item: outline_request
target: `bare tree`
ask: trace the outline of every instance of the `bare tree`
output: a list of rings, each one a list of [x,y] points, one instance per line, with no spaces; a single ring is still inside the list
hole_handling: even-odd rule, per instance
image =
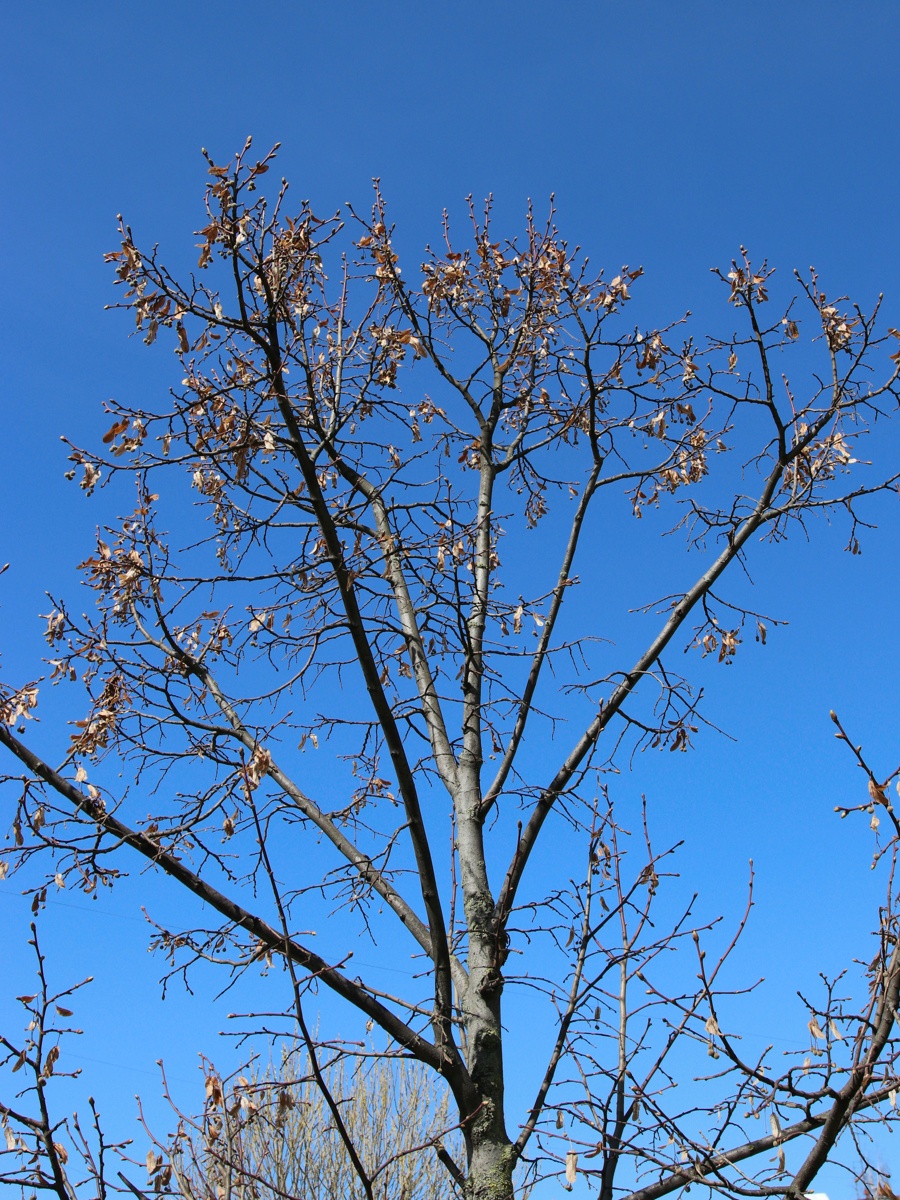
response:
[[[283,1046],[280,1059],[261,1072],[257,1059],[224,1079],[209,1060],[202,1060],[206,1099],[199,1117],[183,1112],[171,1095],[163,1069],[163,1091],[177,1120],[176,1132],[160,1141],[139,1113],[150,1148],[142,1163],[130,1157],[131,1140],[114,1144],[105,1135],[94,1099],[90,1098],[91,1125],[84,1131],[77,1117],[56,1117],[49,1095],[55,1079],[76,1077],[80,1072],[60,1069],[66,1038],[82,1033],[72,1025],[74,997],[91,979],[55,993],[52,989],[34,924],[31,941],[37,960],[38,991],[18,997],[29,1018],[22,1043],[0,1036],[0,1067],[8,1067],[16,1101],[0,1105],[4,1145],[0,1146],[0,1184],[53,1194],[60,1200],[105,1200],[115,1189],[146,1197],[146,1192],[133,1182],[134,1166],[147,1171],[147,1191],[191,1200],[409,1200],[416,1195],[451,1200],[462,1172],[457,1164],[459,1134],[449,1114],[449,1095],[436,1093],[437,1076],[421,1063],[401,1056],[354,1055],[352,1068],[340,1049],[321,1062],[319,1049],[304,1042]]]
[[[48,1100],[48,1087],[54,1078],[72,1078],[80,1072],[66,1070],[59,1064],[61,1043],[66,1036],[82,1032],[71,1025],[73,996],[91,982],[90,978],[55,993],[48,982],[45,959],[39,947],[36,926],[31,925],[32,943],[37,959],[38,991],[18,997],[28,1016],[24,1039],[14,1041],[0,1035],[0,1065],[24,1082],[11,1081],[15,1094],[12,1105],[0,1101],[3,1141],[0,1145],[0,1185],[20,1187],[22,1194],[53,1193],[60,1200],[78,1200],[80,1184],[88,1181],[93,1184],[95,1200],[106,1200],[109,1155],[122,1153],[128,1143],[111,1143],[104,1134],[94,1100],[90,1098],[91,1126],[85,1133],[76,1117],[56,1117]],[[78,1173],[73,1180],[71,1159],[77,1164]]]
[[[871,495],[896,490],[899,476],[857,466],[854,443],[898,397],[897,331],[880,332],[874,312],[827,298],[815,274],[797,278],[798,299],[772,317],[767,307],[770,269],[742,255],[720,276],[739,331],[700,342],[677,322],[660,329],[629,328],[624,316],[639,269],[606,278],[529,212],[523,238],[505,241],[474,207],[463,245],[445,229],[419,270],[402,268],[380,192],[369,217],[319,219],[305,202],[290,216],[285,183],[269,203],[256,190],[274,155],[255,161],[249,143],[230,165],[210,164],[199,268],[182,283],[121,224],[121,248],[108,256],[144,341],[172,336],[182,373],[169,401],[149,407],[113,404],[101,455],[71,448],[84,491],[123,476],[137,480],[135,509],[105,529],[82,568],[96,593],[97,613],[82,618],[56,598],[46,621],[53,681],[82,680],[91,701],[58,768],[18,737],[38,701],[37,683],[4,689],[0,740],[18,760],[13,863],[53,860],[34,886],[38,905],[53,876],[91,891],[142,858],[221,916],[218,927],[157,931],[176,971],[210,960],[235,971],[278,956],[293,982],[286,1012],[300,1018],[308,989],[327,989],[447,1084],[465,1142],[467,1197],[512,1197],[514,1169],[588,1177],[602,1196],[654,1200],[695,1181],[741,1196],[796,1195],[806,1190],[843,1131],[893,1117],[897,951],[893,891],[880,914],[865,994],[854,1006],[834,984],[810,1008],[808,1059],[784,1071],[745,1056],[719,1009],[730,988],[702,950],[706,927],[690,906],[665,929],[652,918],[671,854],[626,831],[604,786],[604,769],[635,745],[686,749],[701,719],[696,694],[665,657],[673,644],[730,663],[747,631],[764,641],[769,620],[721,589],[764,539],[783,539],[821,513],[846,515],[851,549]],[[597,604],[576,616],[579,557],[592,558],[624,495],[633,517],[678,502],[676,520],[701,560],[692,584],[652,606],[659,623],[634,661],[618,662]],[[535,1095],[507,1127],[502,996],[515,983],[547,1001],[548,1060]],[[353,922],[392,955],[416,953],[422,981],[389,994],[352,968]],[[681,1103],[673,1083],[703,1073],[692,1051],[718,1063]],[[301,931],[332,909],[342,910],[314,948]],[[895,818],[882,781],[867,768],[872,804]],[[786,1145],[805,1135],[810,1150],[787,1170]],[[671,971],[673,949],[692,962],[684,984]],[[130,771],[135,784],[121,791],[105,760]],[[746,1124],[762,1113],[772,1119],[764,1136]]]
[[[211,1064],[206,1064],[206,1105],[199,1118],[175,1109],[179,1119],[176,1135],[169,1139],[155,1139],[147,1163],[152,1188],[192,1200],[224,1200],[248,1194],[263,1200],[370,1200],[408,1200],[417,1196],[451,1200],[457,1194],[454,1178],[442,1164],[447,1160],[460,1172],[444,1143],[452,1126],[447,1093],[434,1104],[435,1075],[415,1060],[358,1059],[352,1070],[342,1057],[325,1066],[321,1085],[303,1046],[284,1052],[278,1068],[221,1078]],[[330,1099],[338,1106],[343,1127],[336,1126]],[[365,1178],[349,1155],[350,1146],[358,1154]]]

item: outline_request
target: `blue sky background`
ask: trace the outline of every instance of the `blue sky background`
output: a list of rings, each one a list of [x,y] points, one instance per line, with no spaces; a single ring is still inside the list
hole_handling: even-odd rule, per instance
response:
[[[101,310],[114,297],[101,252],[115,247],[115,215],[122,211],[142,243],[158,241],[182,262],[191,256],[205,175],[200,146],[224,161],[251,132],[259,149],[281,141],[280,171],[324,214],[346,202],[367,206],[371,176],[379,175],[403,246],[411,253],[438,234],[441,209],[461,213],[465,196],[495,194],[498,225],[517,230],[529,196],[540,210],[554,191],[562,230],[607,268],[643,264],[639,320],[660,323],[691,308],[697,329],[728,331],[733,323],[708,269],[728,262],[742,243],[777,266],[783,288],[793,267],[816,265],[829,292],[848,292],[866,307],[883,291],[888,322],[900,325],[897,201],[900,159],[897,10],[893,2],[757,2],[433,3],[173,2],[67,4],[35,1],[4,8],[2,63],[4,183],[2,438],[0,442],[0,561],[12,564],[0,581],[2,677],[20,682],[37,670],[45,589],[73,594],[77,564],[105,513],[103,492],[87,501],[67,483],[60,434],[88,443],[105,431],[102,400],[148,397],[172,381],[172,359],[128,340],[126,322]],[[854,558],[843,553],[843,530],[816,527],[809,542],[762,551],[754,573],[760,607],[791,622],[763,649],[747,645],[732,668],[692,667],[709,694],[708,714],[739,740],[704,737],[693,755],[643,756],[617,786],[628,804],[647,793],[660,841],[687,836],[681,866],[688,888],[701,887],[709,911],[737,909],[752,856],[758,871],[758,903],[744,949],[746,979],[764,972],[773,982],[754,1013],[760,1040],[791,1036],[791,990],[866,953],[878,892],[868,868],[868,831],[837,822],[830,810],[861,792],[850,761],[833,740],[827,709],[835,707],[887,774],[897,759],[897,536],[900,511],[894,502]],[[240,1006],[233,997],[212,1006],[212,981],[192,999],[177,992],[161,1005],[139,907],[151,894],[154,913],[177,920],[181,900],[137,881],[96,902],[61,895],[40,920],[55,976],[69,983],[78,972],[96,975],[79,1050],[91,1089],[124,1130],[136,1090],[153,1102],[153,1060],[163,1057],[189,1097],[196,1051],[215,1052],[223,1012]],[[12,994],[28,989],[27,907],[10,881],[0,884],[1,1022],[18,1022]],[[616,551],[624,609],[657,595],[643,556]],[[897,430],[885,430],[882,455],[898,458]]]

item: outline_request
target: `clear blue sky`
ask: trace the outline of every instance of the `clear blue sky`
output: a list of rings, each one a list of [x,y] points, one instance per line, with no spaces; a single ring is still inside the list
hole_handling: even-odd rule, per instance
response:
[[[4,208],[2,319],[3,342],[0,561],[13,564],[0,583],[4,678],[22,680],[44,650],[35,613],[45,611],[44,589],[73,592],[77,563],[102,515],[103,494],[86,501],[65,483],[61,433],[86,442],[103,432],[102,400],[114,395],[136,399],[168,385],[171,360],[147,355],[103,305],[114,297],[101,253],[115,245],[115,215],[122,211],[142,242],[158,241],[182,255],[199,223],[203,145],[223,160],[252,133],[259,148],[281,141],[280,170],[324,213],[348,200],[365,207],[372,175],[380,176],[403,244],[413,249],[436,235],[443,206],[459,211],[465,195],[495,194],[499,220],[515,230],[530,196],[541,206],[555,192],[563,231],[598,263],[644,265],[640,305],[648,323],[694,309],[699,327],[729,324],[707,269],[730,260],[742,242],[782,273],[815,264],[827,286],[869,304],[883,290],[889,322],[900,326],[898,11],[894,2],[670,0],[542,4],[529,0],[318,4],[268,1],[30,2],[5,6],[2,57]],[[836,707],[888,771],[897,757],[898,507],[894,503],[858,558],[843,554],[841,533],[817,527],[809,543],[761,556],[756,576],[761,606],[791,621],[763,651],[747,649],[728,671],[703,670],[711,716],[740,740],[705,739],[694,756],[644,757],[624,787],[655,801],[660,838],[689,836],[681,868],[707,891],[711,908],[736,904],[751,855],[759,872],[759,904],[747,942],[747,974],[764,971],[789,995],[788,966],[799,984],[842,963],[874,921],[865,837],[829,816],[832,805],[859,791],[850,763],[836,752],[826,711]],[[190,1081],[196,1050],[213,1051],[223,1009],[177,995],[160,1006],[139,912],[140,886],[95,903],[65,896],[41,918],[56,974],[69,979],[82,963],[98,980],[82,1046],[91,1086],[110,1111],[127,1112],[131,1093],[154,1094],[153,1060],[164,1054],[174,1074]],[[8,881],[0,886],[4,975],[0,1019],[12,1020],[9,996],[26,988],[29,967],[22,945],[28,910]],[[780,1036],[776,1000],[760,1010],[760,1037]]]

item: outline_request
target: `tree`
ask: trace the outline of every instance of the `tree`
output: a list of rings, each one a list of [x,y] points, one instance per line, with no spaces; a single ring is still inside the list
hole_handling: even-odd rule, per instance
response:
[[[177,1119],[176,1133],[161,1141],[140,1116],[151,1145],[143,1164],[130,1157],[131,1140],[114,1144],[104,1133],[96,1103],[90,1098],[91,1127],[84,1131],[78,1117],[55,1117],[48,1095],[53,1076],[74,1077],[59,1067],[63,1040],[82,1031],[71,1026],[78,993],[91,979],[54,993],[35,927],[32,923],[32,944],[37,958],[38,991],[18,998],[29,1016],[24,1042],[0,1037],[0,1064],[23,1074],[15,1106],[0,1103],[4,1143],[0,1148],[0,1184],[56,1194],[59,1200],[75,1200],[89,1189],[95,1200],[105,1200],[116,1179],[137,1196],[145,1195],[118,1166],[147,1168],[150,1190],[188,1200],[345,1200],[405,1200],[418,1195],[451,1200],[455,1182],[442,1163],[460,1172],[444,1142],[450,1122],[447,1095],[436,1095],[437,1076],[413,1059],[356,1056],[352,1071],[340,1050],[323,1064],[316,1050],[302,1043],[284,1046],[280,1059],[261,1072],[256,1061],[224,1079],[209,1060],[202,1059],[206,1101],[198,1118],[181,1111],[172,1097],[163,1071],[164,1093]],[[365,1191],[354,1173],[354,1155],[370,1183]],[[454,1134],[449,1145],[458,1153]]]
[[[165,1187],[188,1200],[219,1200],[221,1196],[241,1195],[241,1187],[263,1200],[287,1195],[302,1200],[361,1200],[369,1194],[381,1200],[404,1200],[418,1196],[452,1200],[456,1185],[440,1159],[453,1163],[442,1140],[450,1121],[447,1095],[434,1105],[435,1076],[423,1064],[410,1060],[367,1060],[350,1072],[344,1058],[323,1070],[324,1089],[318,1085],[312,1063],[302,1046],[285,1053],[278,1069],[222,1081],[210,1065],[206,1081],[207,1105],[199,1120],[180,1113],[179,1131],[171,1141],[158,1141],[151,1173],[165,1172]],[[348,1151],[351,1146],[363,1165],[372,1190],[365,1190]],[[344,1126],[339,1131],[326,1096],[334,1098]]]
[[[897,932],[890,884],[865,994],[855,1007],[833,987],[809,1008],[813,1058],[784,1070],[745,1057],[722,1015],[723,966],[705,962],[705,926],[689,908],[666,928],[651,920],[670,850],[632,849],[603,773],[628,746],[685,750],[702,719],[696,694],[665,657],[674,644],[731,663],[747,630],[765,640],[767,619],[720,590],[763,539],[783,540],[821,514],[845,514],[853,549],[868,497],[897,490],[898,473],[875,476],[856,463],[854,442],[898,397],[897,331],[879,332],[878,314],[826,297],[815,274],[797,278],[799,300],[768,318],[769,268],[742,255],[720,277],[740,330],[701,342],[674,325],[629,329],[623,316],[640,269],[606,278],[530,212],[522,239],[504,241],[474,208],[464,249],[445,220],[442,247],[428,251],[418,280],[402,269],[379,189],[370,217],[318,219],[306,202],[290,217],[285,183],[269,203],[256,191],[275,154],[255,161],[248,144],[229,166],[211,161],[198,271],[182,282],[120,222],[121,248],[107,256],[145,342],[172,336],[183,377],[167,402],[148,407],[112,403],[101,455],[71,447],[82,489],[136,478],[137,506],[105,530],[82,567],[96,595],[97,614],[82,618],[56,599],[46,627],[53,681],[82,680],[91,700],[58,770],[18,736],[37,704],[38,684],[5,688],[0,739],[20,764],[13,861],[53,860],[34,888],[38,905],[54,875],[91,891],[142,858],[221,916],[216,929],[160,930],[157,943],[180,969],[204,959],[242,969],[268,955],[284,962],[299,1006],[309,987],[328,990],[447,1083],[465,1143],[467,1197],[512,1197],[514,1168],[586,1177],[603,1196],[655,1200],[695,1181],[743,1196],[803,1193],[846,1127],[893,1116]],[[657,604],[658,626],[634,661],[617,662],[592,609],[576,611],[579,558],[623,493],[635,519],[680,502],[677,522],[701,560],[692,583]],[[543,1079],[511,1132],[505,1117],[503,993],[514,980],[545,996],[554,1027]],[[353,923],[381,943],[413,948],[428,992],[384,993],[349,963]],[[694,1049],[720,1063],[686,1106],[670,1099],[671,1076],[690,1077]],[[330,907],[340,911],[319,951],[299,932]],[[895,822],[883,779],[866,766],[871,798]],[[787,1172],[784,1146],[805,1134],[810,1151]],[[687,984],[664,967],[678,948],[691,963]],[[772,1116],[765,1136],[745,1132],[745,1112]],[[121,790],[106,761],[131,771],[134,791]],[[517,978],[507,960],[525,954]]]

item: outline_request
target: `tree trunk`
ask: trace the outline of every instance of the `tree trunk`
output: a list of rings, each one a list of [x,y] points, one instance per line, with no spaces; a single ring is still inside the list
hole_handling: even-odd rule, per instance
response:
[[[514,1162],[513,1147],[507,1138],[493,1139],[485,1138],[472,1141],[465,1192],[466,1200],[514,1200],[512,1177]]]
[[[477,755],[461,756],[460,777],[463,783],[457,800],[459,858],[468,940],[467,952],[468,986],[459,999],[465,1028],[465,1058],[471,1088],[462,1113],[468,1160],[465,1200],[513,1200],[512,1174],[516,1155],[506,1130],[504,1114],[504,1081],[501,1006],[505,955],[494,916],[495,902],[489,885],[485,861],[482,824],[478,816],[481,799],[478,771],[480,763]]]
[[[486,953],[486,940],[470,936],[470,984],[465,999],[467,1064],[473,1092],[469,1118],[465,1124],[468,1161],[466,1200],[513,1200],[512,1173],[515,1160],[514,1151],[505,1127],[501,1010],[502,976],[496,962],[496,944]]]

